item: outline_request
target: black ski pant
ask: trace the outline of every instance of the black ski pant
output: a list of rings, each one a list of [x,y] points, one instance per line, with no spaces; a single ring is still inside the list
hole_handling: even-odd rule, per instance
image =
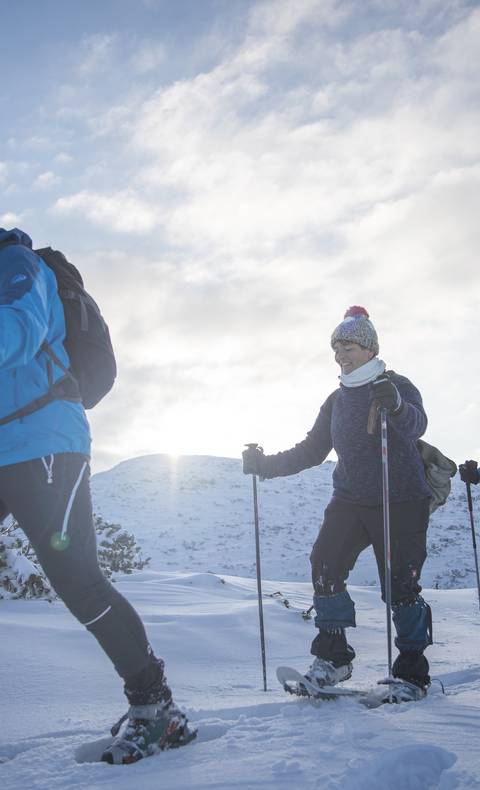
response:
[[[312,644],[312,654],[332,661],[337,665],[351,661],[355,654],[346,641],[344,628],[356,625],[354,604],[346,588],[346,581],[360,553],[371,544],[375,555],[384,599],[384,555],[383,506],[367,507],[333,498],[327,506],[323,523],[311,554],[312,578],[314,589],[314,604],[317,614],[315,622],[320,631]],[[420,575],[426,556],[426,538],[429,515],[429,500],[424,500],[390,504],[392,610],[397,636],[395,642],[400,651],[413,651],[421,653],[431,641],[431,610],[421,596]]]
[[[148,687],[158,678],[159,669],[163,670],[163,662],[154,659],[141,619],[130,604],[104,576],[98,564],[89,480],[90,474],[88,458],[78,453],[62,453],[0,468],[0,496],[8,511],[12,513],[34,549],[40,564],[54,589],[72,613],[96,638],[129,689]]]

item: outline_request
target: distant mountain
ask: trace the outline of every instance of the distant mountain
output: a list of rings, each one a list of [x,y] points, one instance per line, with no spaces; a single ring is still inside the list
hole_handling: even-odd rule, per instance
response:
[[[208,456],[185,456],[151,455],[128,460],[91,478],[95,511],[105,519],[117,523],[135,534],[145,554],[152,557],[151,569],[172,571],[188,569],[247,576],[255,574],[252,480],[242,475],[240,460]],[[322,520],[323,511],[332,493],[331,475],[335,464],[331,462],[326,463],[297,475],[263,482],[258,487],[263,576],[267,579],[309,581],[309,554]],[[470,587],[476,584],[472,541],[464,485],[456,476],[448,503],[433,515],[429,530],[429,555],[422,578],[425,587]],[[350,577],[352,583],[362,585],[378,584],[372,550],[366,550],[362,555]],[[480,529],[480,492],[475,491],[474,507]]]

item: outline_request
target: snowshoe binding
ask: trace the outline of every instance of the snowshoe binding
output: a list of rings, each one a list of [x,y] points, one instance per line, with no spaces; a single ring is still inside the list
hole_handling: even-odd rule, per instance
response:
[[[159,704],[132,705],[127,713],[112,729],[112,735],[116,736],[111,744],[103,753],[101,760],[110,764],[121,765],[131,764],[144,758],[168,749],[180,747],[187,744],[197,736],[197,730],[190,726],[185,714],[170,700]],[[126,719],[128,723],[120,733],[121,726]]]
[[[385,690],[382,700],[385,703],[393,703],[395,704],[403,702],[417,701],[424,698],[427,693],[428,686],[424,686],[401,679],[397,678],[386,678],[385,680],[379,681],[379,685],[387,685],[389,690]]]
[[[334,686],[338,683],[350,678],[352,674],[352,664],[350,663],[336,668],[333,663],[321,658],[316,657],[304,676],[309,688],[300,681],[286,689],[291,693],[301,696],[312,696],[312,686],[320,689],[326,686],[330,687]]]

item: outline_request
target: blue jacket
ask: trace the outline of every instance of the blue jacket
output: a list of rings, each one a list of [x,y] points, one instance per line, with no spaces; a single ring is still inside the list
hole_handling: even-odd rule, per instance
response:
[[[31,238],[17,228],[10,231],[0,229],[0,418],[9,415],[47,392],[49,388],[47,371],[48,355],[40,348],[45,340],[67,368],[70,362],[62,342],[65,336],[65,325],[63,307],[58,295],[55,276],[39,256],[33,252]],[[67,452],[90,454],[90,431],[82,404],[57,399],[30,415],[0,426],[0,466],[14,464],[52,454]],[[65,372],[53,365],[54,382],[63,377]],[[3,246],[4,241],[15,242]]]
[[[262,476],[266,478],[289,475],[322,463],[332,448],[336,451],[338,459],[333,475],[334,497],[359,505],[378,506],[382,504],[382,463],[380,431],[378,424],[374,435],[367,434],[367,424],[370,407],[369,396],[369,385],[352,388],[342,386],[332,393],[322,407],[313,427],[304,440],[291,449],[262,459]],[[388,415],[389,494],[391,502],[405,502],[431,498],[431,492],[426,480],[423,463],[415,441],[425,433],[427,420],[419,390],[405,377],[392,372],[391,376],[402,397],[402,406],[397,415]]]

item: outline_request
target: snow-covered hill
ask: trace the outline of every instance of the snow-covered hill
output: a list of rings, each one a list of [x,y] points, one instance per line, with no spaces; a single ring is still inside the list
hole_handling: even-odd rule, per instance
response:
[[[147,555],[152,557],[151,567],[160,571],[191,570],[254,576],[255,570],[252,488],[251,478],[242,475],[240,460],[207,456],[184,456],[152,455],[129,460],[93,477],[92,488],[96,513],[134,533]],[[262,573],[267,579],[308,581],[309,577],[309,554],[321,522],[324,508],[332,493],[331,478],[334,463],[326,462],[320,466],[297,475],[264,482],[258,486],[262,553]],[[429,531],[429,556],[422,575],[424,586],[445,588],[473,586],[476,582],[471,533],[464,486],[457,475],[453,482],[451,495],[446,505],[432,516]],[[361,557],[350,578],[351,584],[374,585],[378,581],[373,553],[368,549]],[[480,526],[480,493],[475,490],[475,506]]]

